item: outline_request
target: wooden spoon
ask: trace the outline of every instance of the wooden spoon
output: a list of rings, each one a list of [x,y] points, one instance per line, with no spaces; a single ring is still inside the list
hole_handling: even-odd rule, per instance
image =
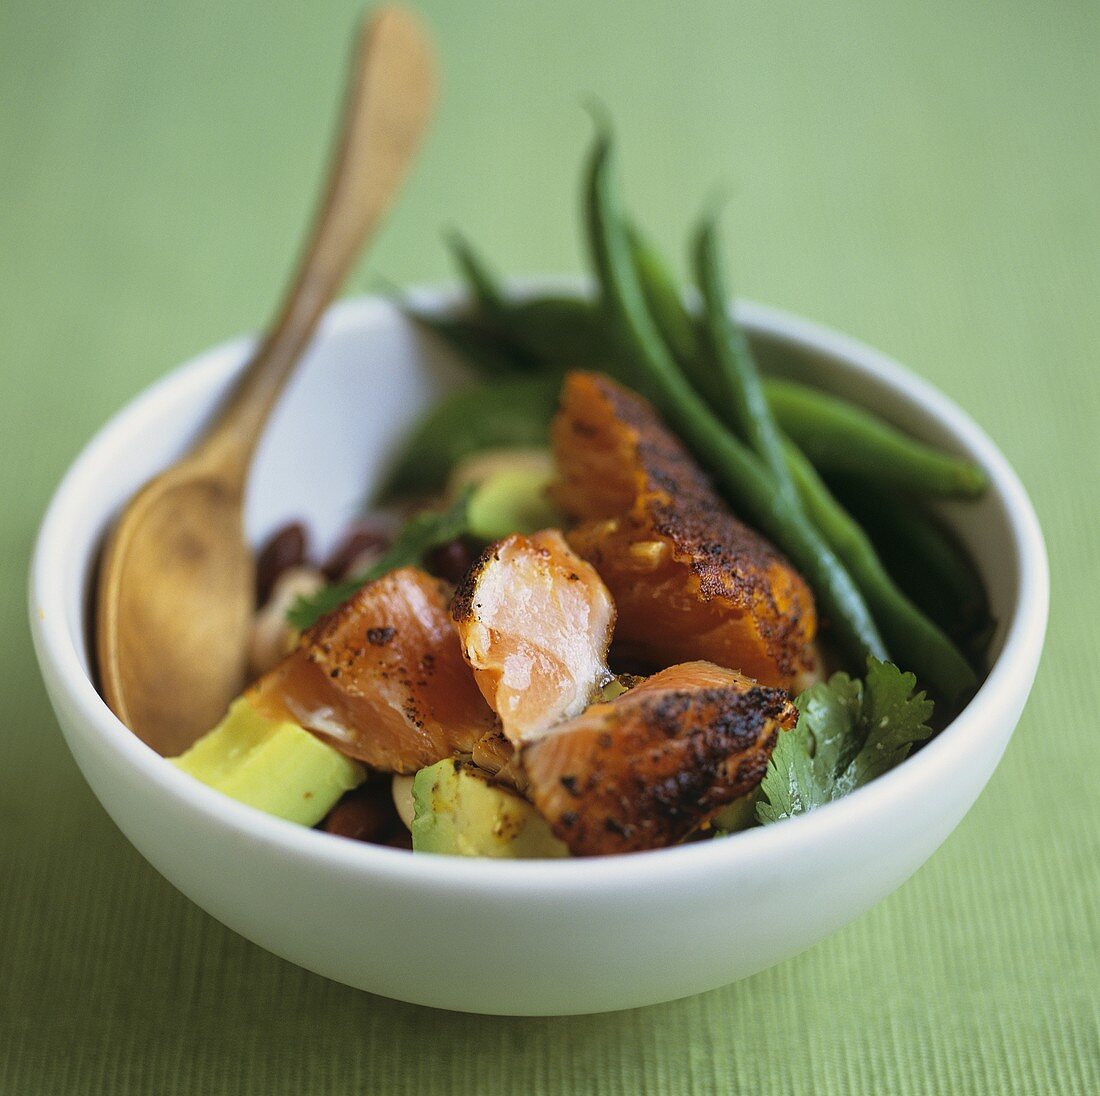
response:
[[[121,720],[161,755],[176,756],[217,723],[243,684],[246,644],[254,598],[254,560],[243,533],[242,500],[252,454],[278,396],[323,313],[398,190],[428,122],[435,97],[434,51],[421,24],[402,8],[380,8],[360,31],[340,133],[324,199],[298,272],[275,321],[206,434],[183,459],[148,483],[124,510],[105,547],[97,590],[97,651],[103,696]]]

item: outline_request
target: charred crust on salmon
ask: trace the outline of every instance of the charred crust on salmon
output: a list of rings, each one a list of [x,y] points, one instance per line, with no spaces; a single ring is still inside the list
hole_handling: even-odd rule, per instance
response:
[[[757,685],[730,671],[705,663],[693,663],[663,671],[644,685],[605,704],[599,704],[522,751],[521,758],[530,782],[529,793],[559,838],[578,856],[619,853],[666,846],[687,839],[727,803],[751,790],[762,778],[780,729],[794,727],[798,714],[785,691]]]
[[[789,685],[811,666],[816,619],[811,591],[777,549],[732,514],[681,442],[663,423],[646,400],[601,374],[574,372],[567,375],[560,408],[550,432],[560,475],[551,492],[558,505],[579,524],[568,532],[569,543],[600,572],[620,607],[616,652],[656,667],[684,659],[709,658],[727,665],[739,665],[771,685]],[[649,628],[651,611],[659,602],[666,628]],[[583,446],[574,442],[575,423],[586,423],[587,440]]]
[[[450,611],[453,620],[460,623],[472,619],[476,610],[475,598],[480,577],[489,564],[498,559],[496,544],[487,546],[469,568],[458,585],[451,601]]]

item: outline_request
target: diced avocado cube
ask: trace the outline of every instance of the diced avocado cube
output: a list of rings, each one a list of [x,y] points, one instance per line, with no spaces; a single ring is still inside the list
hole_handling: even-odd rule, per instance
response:
[[[548,471],[523,467],[499,469],[482,481],[474,490],[469,500],[467,513],[470,531],[474,536],[490,541],[499,539],[513,533],[529,534],[545,528],[561,526],[562,516],[549,500],[547,490],[554,474]]]
[[[499,472],[507,470],[521,470],[550,479],[555,474],[556,466],[554,456],[549,448],[541,447],[508,446],[476,450],[459,460],[451,470],[447,483],[447,494],[458,495],[467,487],[476,487]]]
[[[715,815],[711,821],[713,828],[720,834],[729,834],[749,828],[755,823],[755,809],[758,797],[757,790],[752,791],[735,799]]]
[[[547,823],[529,802],[513,790],[495,783],[470,763],[448,759],[418,771],[413,783],[414,815],[411,829],[414,851],[451,855],[503,858],[560,858],[569,855],[566,846],[554,837]]]
[[[272,721],[257,711],[245,697],[235,700],[222,722],[177,758],[170,759],[179,769],[232,798],[270,814],[310,827],[319,822],[346,792],[365,780],[366,769],[291,721]]]

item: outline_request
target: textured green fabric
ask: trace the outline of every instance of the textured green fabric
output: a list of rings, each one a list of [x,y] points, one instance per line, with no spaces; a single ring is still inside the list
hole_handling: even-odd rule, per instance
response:
[[[890,3],[873,0],[732,2],[440,0],[425,3],[441,40],[447,93],[429,149],[398,212],[354,286],[449,277],[438,229],[457,223],[509,272],[577,270],[576,187],[589,124],[577,103],[595,90],[616,116],[631,204],[663,245],[676,245],[714,183],[732,183],[733,262],[741,293],[824,321],[890,351],[969,407],[1015,462],[1039,509],[1054,563],[1053,621],[1038,683],[1016,738],[982,799],[942,850],[897,894],[814,950],[736,986],[666,1006],[594,1018],[516,1021],[443,1014],[382,1000],[329,983],[272,957],[215,923],[162,881],[123,840],[89,793],[62,743],[38,680],[23,619],[23,579],[34,528],[53,483],[92,430],[136,390],[194,351],[263,320],[282,282],[312,201],[355,0],[302,3],[4,0],[0,8],[0,362],[3,378],[0,552],[4,729],[0,737],[0,1093],[562,1093],[1100,1093],[1100,827],[1095,668],[1100,662],[1100,553],[1096,547],[1100,214],[1100,85],[1095,74],[1100,8],[1086,0]]]

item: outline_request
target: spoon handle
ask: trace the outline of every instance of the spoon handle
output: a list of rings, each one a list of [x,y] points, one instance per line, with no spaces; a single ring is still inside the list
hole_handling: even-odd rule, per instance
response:
[[[402,8],[389,6],[377,9],[360,30],[337,143],[324,196],[300,264],[273,323],[195,455],[211,463],[242,487],[251,457],[268,416],[323,313],[338,292],[362,248],[387,211],[413,159],[432,112],[436,85],[434,50],[418,19]]]

